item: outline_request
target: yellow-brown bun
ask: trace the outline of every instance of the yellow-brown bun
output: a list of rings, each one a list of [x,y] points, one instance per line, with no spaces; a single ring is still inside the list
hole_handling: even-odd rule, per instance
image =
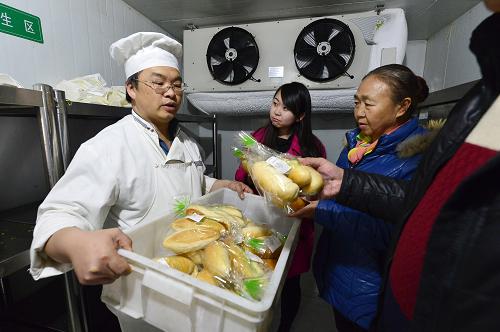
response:
[[[164,247],[173,251],[177,253],[184,253],[201,249],[205,247],[210,243],[216,240],[220,237],[220,233],[217,231],[210,228],[204,227],[197,227],[178,231],[166,237],[163,242]]]
[[[198,265],[202,265],[203,263],[203,257],[204,251],[202,250],[197,250],[195,251],[187,252],[183,254],[182,255],[188,258]]]
[[[292,166],[292,167],[288,174],[288,178],[289,178],[301,188],[311,183],[311,174],[307,168],[306,168],[302,165],[295,165],[297,166]]]
[[[226,230],[224,226],[218,222],[214,220],[207,218],[203,218],[200,222],[196,222],[188,218],[180,218],[176,220],[171,224],[171,228],[177,231],[191,228],[202,227],[206,227],[211,228],[219,232],[223,232]]]
[[[239,218],[243,218],[243,215],[241,211],[237,208],[230,205],[221,205],[216,207],[219,209],[231,215]]]
[[[307,205],[306,201],[304,201],[301,197],[297,197],[295,200],[290,203],[290,207],[293,211],[297,211],[301,209]]]
[[[229,245],[229,251],[233,270],[237,273],[237,275],[244,279],[248,278],[261,277],[264,273],[263,269],[259,265],[258,263],[253,262],[248,258],[243,250],[239,246],[235,245]]]
[[[311,167],[309,166],[302,166],[305,168],[310,172],[311,176],[311,180],[310,184],[302,188],[302,192],[306,195],[309,196],[313,196],[317,194],[322,190],[323,186],[323,179],[320,173]]]
[[[188,274],[191,274],[195,268],[195,264],[188,258],[181,256],[168,256],[170,257],[165,257],[163,258],[169,266],[175,269]]]
[[[257,225],[252,223],[253,224],[249,224],[241,230],[242,233],[244,237],[249,238],[254,238],[271,235],[272,233],[270,229],[264,226]]]
[[[260,161],[255,163],[254,163],[251,169],[251,174],[254,181],[261,189],[276,196],[284,202],[289,202],[293,200],[298,196],[299,190],[299,186],[286,176],[280,173],[271,165],[264,161]]]
[[[204,249],[203,262],[204,269],[205,268],[215,276],[221,277],[225,279],[229,277],[231,270],[231,266],[228,249],[226,245],[219,241],[215,241]]]
[[[207,269],[203,269],[197,274],[196,278],[212,285],[217,286],[218,286],[217,282],[212,273],[210,273]]]

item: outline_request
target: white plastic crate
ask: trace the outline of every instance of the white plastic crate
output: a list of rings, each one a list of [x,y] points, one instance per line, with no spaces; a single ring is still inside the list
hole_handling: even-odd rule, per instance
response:
[[[157,329],[174,332],[187,331],[222,331],[227,332],[242,331],[266,331],[270,324],[270,310],[277,299],[286,275],[297,240],[300,223],[298,219],[285,217],[283,212],[266,204],[262,197],[248,194],[242,201],[235,192],[227,189],[221,189],[191,202],[199,204],[229,204],[237,207],[249,218],[256,222],[267,223],[280,232],[288,236],[268,286],[261,301],[252,301],[220,288],[196,279],[188,275],[151,260],[163,254],[161,243],[176,215],[169,215],[152,222],[138,225],[124,232],[132,239],[134,252],[123,250],[118,251],[122,256],[126,257],[132,267],[132,273],[103,288],[102,299],[119,318],[123,331],[157,331]]]

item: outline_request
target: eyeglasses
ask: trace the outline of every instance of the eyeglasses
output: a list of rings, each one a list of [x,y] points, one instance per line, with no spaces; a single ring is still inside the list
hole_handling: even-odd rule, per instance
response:
[[[166,82],[164,83],[149,81],[143,81],[138,79],[134,79],[135,81],[140,82],[151,88],[154,92],[158,94],[163,95],[171,89],[173,90],[176,95],[181,95],[185,88],[182,84],[183,83],[178,83],[170,84]]]

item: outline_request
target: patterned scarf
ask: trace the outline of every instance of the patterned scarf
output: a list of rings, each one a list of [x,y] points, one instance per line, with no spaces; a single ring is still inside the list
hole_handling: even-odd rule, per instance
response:
[[[355,147],[349,150],[348,154],[348,158],[350,162],[354,165],[358,163],[363,157],[373,151],[378,142],[378,139],[371,143],[371,138],[360,133],[356,137],[357,142]]]
[[[356,137],[357,142],[355,147],[349,150],[348,155],[348,160],[354,165],[361,161],[364,156],[372,152],[375,148],[378,142],[378,139],[372,142],[370,137],[359,133]],[[385,132],[383,135],[388,135],[392,133],[408,122],[409,120],[402,124]]]

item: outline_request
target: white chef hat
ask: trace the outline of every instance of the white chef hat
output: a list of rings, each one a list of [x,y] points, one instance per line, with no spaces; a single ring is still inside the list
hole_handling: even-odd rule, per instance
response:
[[[161,33],[151,32],[138,32],[121,39],[113,43],[110,47],[110,53],[112,58],[120,64],[124,64],[126,77],[128,78],[132,75],[142,70],[153,67],[160,66],[167,66],[175,68],[179,71],[179,64],[178,60],[182,55],[182,45],[175,40]]]

